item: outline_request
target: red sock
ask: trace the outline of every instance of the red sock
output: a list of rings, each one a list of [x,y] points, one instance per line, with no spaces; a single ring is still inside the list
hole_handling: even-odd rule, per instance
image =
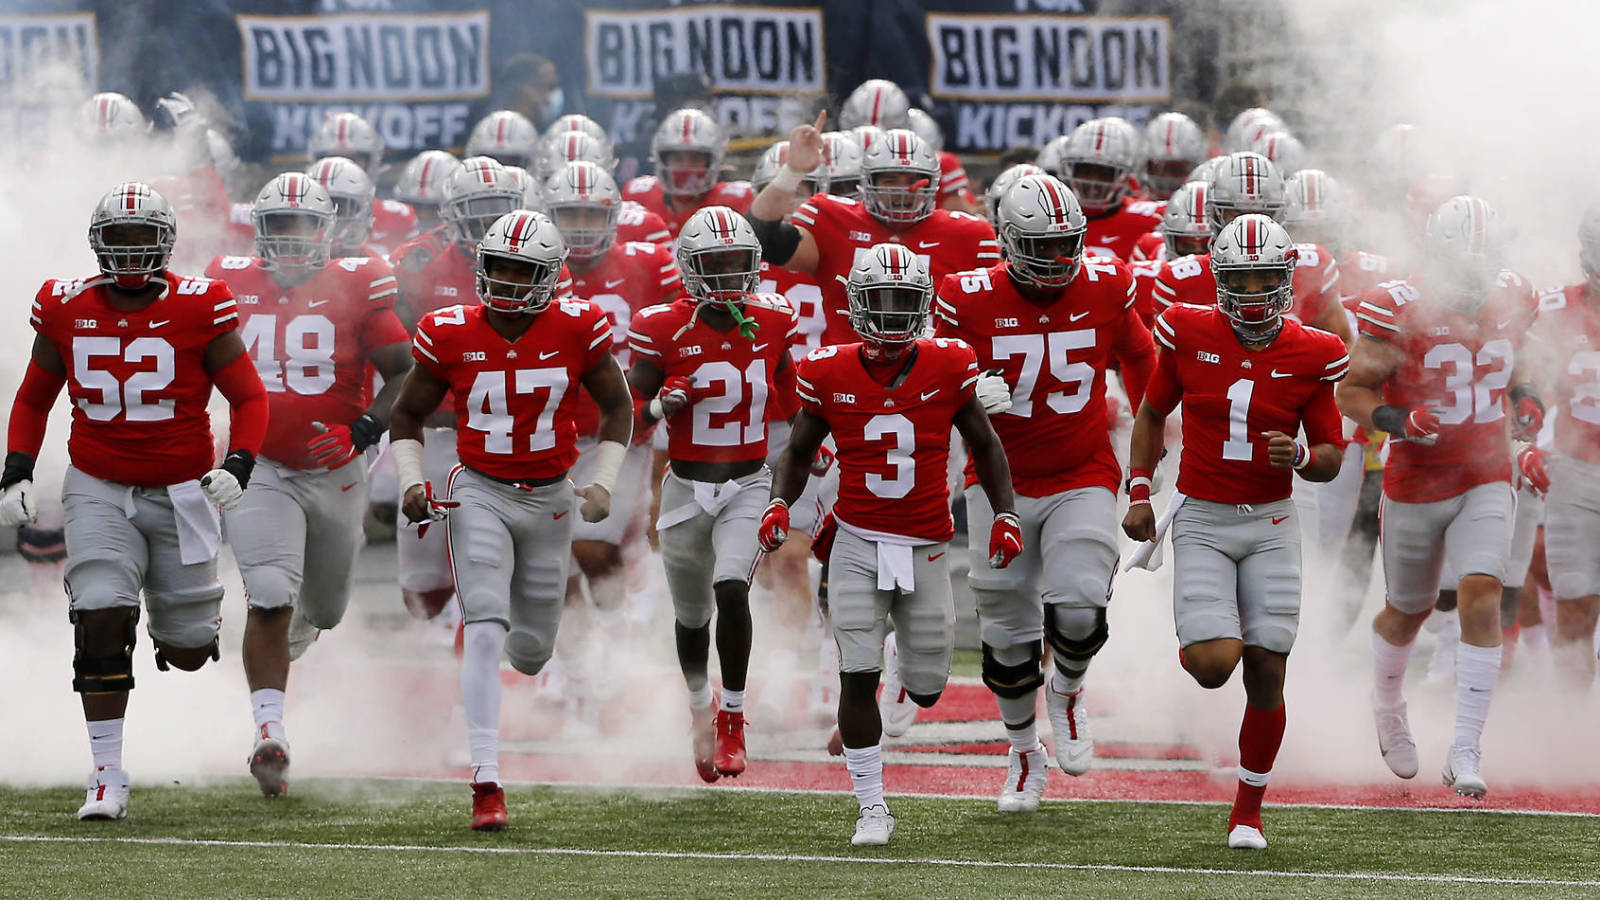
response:
[[[1281,704],[1273,710],[1261,710],[1247,705],[1241,727],[1239,740],[1241,776],[1235,802],[1229,820],[1229,830],[1239,823],[1261,829],[1260,813],[1262,801],[1266,790],[1266,779],[1270,773],[1282,741],[1285,728],[1285,707]],[[1247,777],[1260,783],[1252,784],[1245,781]]]

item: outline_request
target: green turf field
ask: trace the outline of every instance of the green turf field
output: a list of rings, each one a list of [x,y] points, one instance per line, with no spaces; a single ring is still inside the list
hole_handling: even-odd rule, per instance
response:
[[[129,821],[79,824],[73,817],[82,790],[0,790],[0,897],[189,897],[762,896],[1269,898],[1600,897],[1600,825],[1593,817],[1268,808],[1270,849],[1263,853],[1232,852],[1221,845],[1227,809],[1218,806],[1048,802],[1032,817],[1001,817],[987,801],[928,798],[890,799],[900,822],[891,847],[862,851],[849,847],[854,802],[846,796],[681,789],[612,791],[516,786],[509,791],[511,829],[498,835],[469,832],[466,786],[443,783],[300,781],[291,796],[267,803],[243,780],[204,787],[136,787]]]

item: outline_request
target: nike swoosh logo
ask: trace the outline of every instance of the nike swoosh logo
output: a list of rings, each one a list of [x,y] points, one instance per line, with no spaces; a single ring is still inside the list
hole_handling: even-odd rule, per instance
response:
[[[769,344],[759,344],[752,347],[753,352],[759,352],[765,349]]]
[[[158,328],[163,326],[169,324],[171,320],[162,320],[158,321],[153,321],[149,324],[151,328]]]
[[[541,352],[539,355],[539,360],[542,361],[547,360],[559,354],[560,351],[551,351],[547,352]]]
[[[1497,323],[1497,328],[1504,329],[1513,322],[1510,320],[1505,320]]]
[[[1270,377],[1275,378],[1279,378],[1292,377],[1293,373],[1286,373],[1280,372],[1274,369],[1270,373]]]
[[[341,492],[348,492],[356,486],[356,482],[348,485],[341,487]]]
[[[625,279],[607,280],[605,283],[605,289],[611,289],[624,283],[627,280]]]
[[[941,242],[933,242],[919,241],[918,244],[919,249],[928,249],[938,247]]]
[[[1288,514],[1280,517],[1273,517],[1271,521],[1273,525],[1278,525],[1287,520],[1289,518]]]
[[[921,400],[925,401],[938,394],[940,389],[936,389],[932,391],[923,393],[920,394]]]
[[[567,515],[567,512],[562,512],[560,513],[556,513],[552,516],[555,520],[559,520]]]
[[[326,300],[313,300],[307,302],[307,308],[315,308],[326,304],[331,301],[324,299]]]
[[[1069,322],[1076,322],[1089,314],[1088,310],[1087,311],[1074,314],[1069,314]]]
[[[927,558],[929,562],[935,561],[946,554],[942,551],[941,553],[930,555]]]

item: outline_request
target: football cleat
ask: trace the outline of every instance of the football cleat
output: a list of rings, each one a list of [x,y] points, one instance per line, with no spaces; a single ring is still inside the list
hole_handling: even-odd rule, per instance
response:
[[[895,819],[884,804],[876,804],[862,809],[861,808],[851,842],[853,846],[884,846],[888,844],[895,828]]]
[[[265,736],[265,726],[263,726],[263,735],[257,740],[249,761],[249,769],[251,774],[257,781],[264,797],[271,798],[287,792],[286,772],[289,766],[288,743],[285,741]]]
[[[1033,812],[1038,809],[1047,781],[1048,754],[1042,743],[1033,750],[1022,754],[1014,748],[1009,749],[1009,772],[998,801],[998,810],[1002,812]]]
[[[714,783],[720,776],[714,761],[717,742],[716,717],[712,707],[701,709],[691,708],[691,733],[695,765],[698,775],[707,783]]]
[[[1245,824],[1236,824],[1230,830],[1228,837],[1228,848],[1233,849],[1242,849],[1259,850],[1267,848],[1267,842],[1262,831],[1258,828]]]
[[[472,814],[470,826],[473,831],[502,831],[506,829],[508,818],[504,790],[498,783],[473,783],[471,787],[473,791]]]
[[[100,768],[92,772],[89,778],[85,803],[78,809],[77,818],[84,821],[112,821],[126,818],[131,792],[128,774],[120,768]]]
[[[1047,685],[1047,709],[1053,732],[1056,760],[1059,767],[1068,774],[1076,776],[1084,774],[1091,768],[1094,754],[1094,746],[1082,700],[1083,692],[1082,688],[1070,694],[1063,694]]]
[[[715,715],[715,739],[714,762],[716,773],[723,776],[737,776],[746,769],[745,720],[742,712],[732,712],[719,709]]]
[[[1380,751],[1384,760],[1394,774],[1403,779],[1413,778],[1419,770],[1419,760],[1408,722],[1406,704],[1402,701],[1398,706],[1384,708],[1375,702],[1373,708]]]
[[[1482,800],[1487,792],[1487,785],[1479,770],[1480,751],[1475,748],[1453,745],[1448,752],[1446,763],[1442,773],[1443,784],[1454,789],[1456,794]]]
[[[883,683],[878,699],[882,731],[887,737],[901,737],[907,732],[916,719],[918,708],[909,698],[900,678],[898,649],[895,635],[891,632],[885,639],[884,646],[885,657]]]

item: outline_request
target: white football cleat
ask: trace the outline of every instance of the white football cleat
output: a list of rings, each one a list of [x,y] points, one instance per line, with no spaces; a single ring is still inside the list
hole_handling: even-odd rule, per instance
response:
[[[1062,694],[1048,684],[1046,690],[1048,715],[1052,728],[1057,764],[1065,773],[1076,776],[1084,774],[1091,768],[1094,754],[1094,746],[1083,704],[1083,688],[1070,694]]]
[[[1037,810],[1047,783],[1048,753],[1041,742],[1034,750],[1024,753],[1019,752],[1014,748],[1008,749],[1009,765],[1008,775],[998,800],[998,810],[1002,812],[1033,812]]]
[[[1480,751],[1475,748],[1453,745],[1449,750],[1442,774],[1443,785],[1453,788],[1456,794],[1482,800],[1487,792],[1487,785],[1479,770]]]
[[[84,821],[110,821],[124,819],[128,812],[131,791],[129,776],[121,768],[103,769],[93,771],[89,778],[85,803],[78,809],[77,818]]]
[[[884,804],[877,804],[861,809],[851,842],[853,846],[884,846],[888,844],[893,833],[895,825],[895,819]]]
[[[1238,824],[1231,829],[1228,836],[1228,848],[1233,849],[1242,849],[1259,850],[1267,848],[1267,842],[1262,831],[1249,825]]]
[[[286,773],[289,767],[289,749],[286,741],[265,736],[265,726],[262,727],[263,734],[256,742],[249,761],[249,769],[252,776],[256,779],[264,797],[275,797],[287,792]]]
[[[885,639],[884,648],[885,657],[883,683],[878,699],[882,731],[886,737],[901,737],[907,732],[916,719],[918,708],[905,691],[899,672],[899,658],[895,634],[891,632]]]
[[[1403,779],[1413,778],[1419,770],[1418,755],[1407,720],[1407,708],[1404,701],[1393,707],[1379,706],[1374,698],[1373,708],[1380,751],[1384,760],[1394,774]]]

